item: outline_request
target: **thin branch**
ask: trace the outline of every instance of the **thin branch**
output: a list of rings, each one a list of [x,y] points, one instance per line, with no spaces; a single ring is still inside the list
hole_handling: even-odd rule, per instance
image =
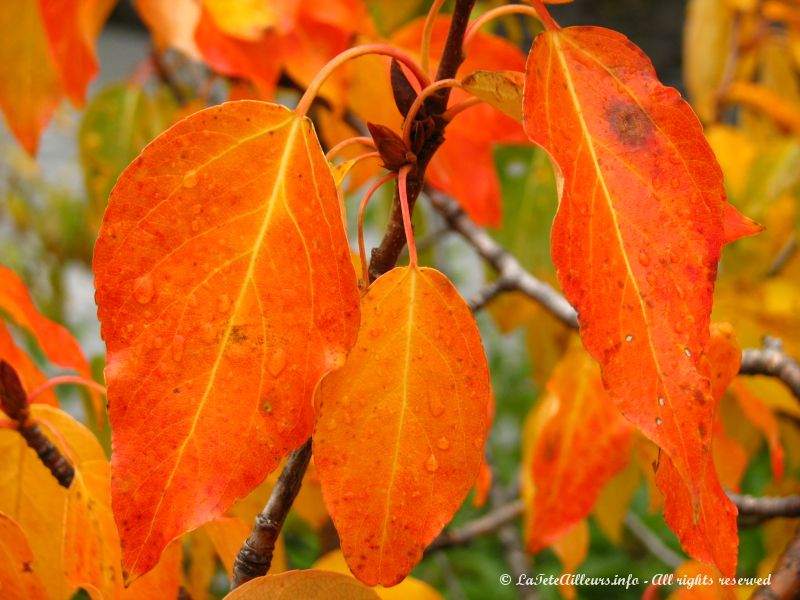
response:
[[[501,277],[485,285],[469,299],[468,304],[470,308],[473,312],[478,312],[484,308],[496,298],[503,293],[509,290],[508,281]]]
[[[429,195],[433,206],[445,219],[454,230],[461,234],[470,245],[499,273],[499,278],[491,288],[480,295],[474,305],[480,306],[482,301],[487,302],[501,292],[512,290],[520,291],[546,308],[556,317],[570,327],[578,328],[577,313],[563,296],[550,285],[538,279],[525,270],[519,262],[484,230],[474,224],[453,199],[441,193],[432,191]]]
[[[741,495],[731,492],[726,493],[738,509],[740,526],[754,526],[773,518],[795,518],[800,517],[800,495],[793,495],[781,497],[756,497],[748,495]]]
[[[499,527],[497,536],[504,550],[505,558],[513,577],[513,581],[518,581],[520,577],[531,572],[531,558],[525,551],[518,526],[512,520]],[[509,490],[502,490],[496,485],[490,489],[489,499],[493,509],[498,509],[508,501]],[[518,590],[519,596],[524,600],[539,600],[540,596],[533,587],[521,586]]]
[[[773,277],[779,274],[783,268],[785,266],[798,250],[798,241],[796,236],[792,235],[780,250],[773,261],[767,273],[767,277]]]
[[[232,589],[252,579],[266,574],[271,564],[275,544],[289,510],[299,492],[311,455],[312,444],[310,439],[290,455],[265,507],[255,520],[255,526],[239,552],[234,563]]]
[[[412,214],[417,199],[422,188],[428,163],[444,141],[444,131],[447,123],[440,115],[446,111],[450,88],[445,88],[428,98],[425,103],[425,110],[421,111],[420,117],[411,128],[411,151],[416,155],[416,163],[407,180],[408,211]],[[371,279],[374,280],[395,266],[406,242],[398,186],[395,186],[395,193],[389,222],[379,247],[373,249],[369,268]],[[436,81],[454,78],[463,60],[463,40],[472,10],[476,0],[456,0],[445,45],[436,76]]]
[[[771,575],[771,580],[769,584],[758,588],[751,597],[752,600],[793,600],[800,597],[800,528],[776,564]]]
[[[634,535],[651,554],[673,569],[675,569],[686,561],[686,560],[670,548],[644,524],[638,516],[632,512],[628,512],[625,517],[624,522],[629,531]]]
[[[501,505],[482,516],[471,521],[459,528],[443,531],[426,549],[426,554],[455,546],[468,545],[476,538],[493,533],[506,524],[510,523],[523,514],[524,508],[524,503],[522,499],[517,499],[506,504]]]
[[[775,377],[781,381],[792,393],[800,401],[800,364],[792,357],[784,353],[781,342],[774,338],[767,337],[764,341],[764,347],[760,349],[745,349],[742,354],[742,361],[739,373],[743,375],[765,375]]]

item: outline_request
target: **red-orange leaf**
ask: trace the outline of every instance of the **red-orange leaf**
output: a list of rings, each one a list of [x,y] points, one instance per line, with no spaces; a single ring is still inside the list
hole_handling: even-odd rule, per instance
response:
[[[96,299],[108,356],[106,375],[114,442],[112,492],[123,548],[123,565],[133,579],[153,567],[167,542],[223,513],[235,500],[255,488],[286,453],[309,437],[313,426],[312,393],[322,375],[342,362],[355,337],[359,319],[358,293],[333,180],[310,121],[280,106],[242,100],[202,111],[177,124],[151,144],[120,178],[112,194],[95,250]]]
[[[704,466],[704,476],[699,482],[701,492],[699,506],[691,496],[691,489],[680,476],[671,458],[662,452],[656,472],[656,483],[664,495],[664,519],[678,537],[684,550],[694,558],[717,567],[725,576],[734,576],[736,569],[738,541],[736,520],[737,510],[724,491],[714,467],[714,462],[709,456]],[[732,328],[728,323],[713,323],[710,330],[711,334],[705,353],[700,360],[700,368],[712,383],[711,407],[714,413],[728,385],[737,374],[741,360],[741,353]]]
[[[4,324],[0,321],[0,359],[4,360],[12,366],[19,376],[24,388],[28,394],[46,381],[46,377],[33,362],[26,352],[18,347]],[[58,401],[52,389],[48,389],[37,395],[33,401],[58,406]]]
[[[543,420],[526,463],[533,489],[533,500],[529,507],[526,538],[529,551],[536,552],[556,542],[590,513],[602,488],[629,460],[633,426],[609,402],[595,362],[582,348],[573,347],[557,366],[547,385],[547,398],[542,405],[548,414],[540,416]]]
[[[421,558],[424,549],[452,517],[475,481],[483,459],[483,449],[488,427],[487,406],[490,400],[488,368],[475,321],[466,304],[446,277],[432,269],[411,267],[394,269],[374,282],[363,299],[361,328],[357,342],[344,367],[324,378],[317,396],[318,417],[314,437],[314,454],[325,500],[338,531],[345,557],[353,573],[367,584],[395,585],[406,576]]]
[[[35,307],[24,283],[16,273],[0,265],[0,311],[5,313],[19,326],[29,331],[35,339],[42,351],[51,362],[61,367],[72,369],[85,378],[91,379],[92,375],[90,367],[78,343],[66,328],[44,317]],[[25,365],[21,372],[26,387],[38,378],[30,370],[32,365]],[[96,392],[92,392],[96,414],[101,416],[102,412],[101,398]],[[12,366],[23,366],[24,360],[8,360]],[[54,397],[49,394],[50,404],[56,404]],[[26,388],[27,393],[34,390]]]
[[[697,507],[705,476],[713,419],[709,380],[697,367],[707,342],[713,287],[720,254],[733,213],[726,203],[721,171],[703,135],[700,123],[676,90],[661,85],[647,56],[622,35],[593,26],[547,31],[537,38],[528,60],[524,104],[524,123],[529,136],[552,155],[564,176],[563,194],[552,232],[552,254],[564,292],[579,312],[583,344],[600,361],[607,390],[623,412],[669,455]]]

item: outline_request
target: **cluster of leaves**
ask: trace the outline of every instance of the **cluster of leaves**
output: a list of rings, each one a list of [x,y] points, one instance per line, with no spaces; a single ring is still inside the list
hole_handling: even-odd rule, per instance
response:
[[[88,198],[82,215],[86,235],[97,235],[93,258],[98,313],[107,350],[105,374],[113,449],[110,463],[100,443],[106,414],[97,391],[88,394],[95,434],[62,410],[44,375],[4,327],[0,331],[4,369],[0,443],[5,444],[0,501],[3,551],[12,559],[0,567],[0,583],[13,597],[63,598],[82,587],[94,598],[175,597],[181,585],[195,597],[206,597],[218,559],[231,577],[236,553],[273,489],[284,457],[312,437],[314,461],[292,510],[314,530],[332,521],[342,548],[318,560],[313,571],[261,577],[229,594],[236,597],[375,597],[376,593],[436,598],[435,590],[408,575],[475,485],[484,499],[492,482],[484,450],[495,408],[481,336],[468,306],[444,273],[419,265],[411,224],[415,174],[422,171],[428,187],[451,195],[476,224],[489,226],[532,273],[559,286],[576,311],[581,335],[528,299],[510,293],[491,305],[500,328],[527,327],[534,378],[545,392],[530,410],[523,434],[521,478],[527,550],[553,549],[567,573],[578,568],[589,552],[589,513],[609,539],[620,544],[623,518],[643,479],[650,499],[691,559],[678,572],[736,575],[739,543],[735,507],[723,489],[740,491],[748,464],[758,462],[761,431],[770,448],[773,491],[791,491],[799,458],[796,403],[774,382],[736,380],[743,343],[754,346],[766,332],[787,337],[794,355],[798,322],[796,237],[799,145],[798,8],[786,1],[692,0],[687,25],[687,84],[699,118],[676,90],[661,85],[648,58],[622,34],[596,27],[560,28],[543,5],[487,8],[486,17],[517,13],[535,17],[535,39],[527,59],[517,44],[481,29],[488,17],[457,33],[457,19],[417,1],[397,15],[391,2],[353,0],[250,2],[138,0],[136,6],[159,50],[173,49],[211,69],[229,102],[213,107],[213,84],[187,95],[162,60],[96,95],[83,115],[80,145]],[[113,3],[107,0],[73,0],[57,15],[51,1],[9,3],[0,10],[0,105],[15,136],[30,154],[61,97],[80,107],[97,68],[93,45]],[[370,280],[363,243],[359,265],[348,240],[345,195],[378,175],[397,179],[395,201],[409,247],[409,263]],[[92,379],[88,363],[70,334],[36,312],[19,277],[5,268],[0,274],[0,308],[52,364],[76,371],[73,383]],[[497,143],[530,161],[521,190],[500,179],[494,161]],[[457,71],[431,84],[454,36],[466,56]],[[738,242],[720,264],[723,246],[762,230],[733,206],[768,226],[768,233]],[[63,457],[73,474],[56,480],[59,469],[34,455]],[[767,570],[784,539],[768,531]],[[287,568],[281,537],[270,573]],[[357,137],[359,122],[369,123],[374,140]],[[299,94],[295,111],[274,101]]]

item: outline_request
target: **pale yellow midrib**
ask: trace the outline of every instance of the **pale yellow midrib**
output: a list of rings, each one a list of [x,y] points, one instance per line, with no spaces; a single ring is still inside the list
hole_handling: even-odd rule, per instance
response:
[[[389,514],[392,492],[399,462],[399,452],[405,414],[408,404],[408,378],[411,360],[411,340],[414,327],[415,305],[414,299],[416,291],[416,271],[413,267],[409,267],[409,274],[411,281],[408,306],[409,310],[406,322],[407,329],[403,373],[403,400],[399,416],[399,422],[390,478],[388,483],[380,548],[380,554],[378,568],[378,578],[380,583],[385,545],[388,529]]]
[[[233,326],[233,322],[245,294],[245,290],[253,275],[255,264],[259,256],[259,251],[267,232],[275,208],[277,196],[282,187],[283,182],[288,165],[288,158],[294,145],[298,128],[303,121],[297,117],[292,124],[288,135],[278,171],[268,203],[268,208],[258,235],[253,246],[253,253],[233,308],[229,322],[224,335],[207,384],[194,416],[191,427],[179,449],[175,463],[164,487],[163,493],[154,511],[147,534],[145,536],[136,559],[131,568],[133,572],[144,548],[152,533],[153,527],[161,506],[174,477],[187,445],[194,433],[200,416],[208,399],[225,351]]]
[[[625,250],[625,246],[620,236],[619,223],[612,202],[610,194],[597,158],[592,138],[582,112],[581,105],[574,87],[570,71],[565,61],[558,33],[552,33],[553,42],[557,49],[558,58],[568,86],[569,93],[585,139],[597,174],[597,178],[601,185],[608,209],[614,224],[614,234],[617,239],[628,274],[628,279],[632,282],[640,307],[643,320],[648,331],[650,331],[650,326],[637,283]],[[668,404],[684,453],[687,452],[685,441],[670,399],[670,392],[665,384],[662,391],[668,400]],[[659,375],[659,379],[663,379],[663,372],[650,335],[647,335],[647,342]]]

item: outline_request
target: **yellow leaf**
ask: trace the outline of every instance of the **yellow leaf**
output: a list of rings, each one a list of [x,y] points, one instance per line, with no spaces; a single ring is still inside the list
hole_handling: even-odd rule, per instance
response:
[[[725,70],[729,52],[730,36],[733,14],[727,0],[689,0],[684,35],[684,79],[693,105],[702,122],[712,122],[717,120],[717,95]]]
[[[34,557],[27,539],[21,527],[7,515],[0,513],[0,591],[6,600],[43,600],[47,598],[46,591],[31,567]]]
[[[552,549],[559,559],[562,565],[563,574],[574,574],[579,566],[583,563],[587,555],[589,546],[589,530],[586,518],[579,522],[565,535],[552,545]],[[575,588],[571,585],[561,585],[559,590],[564,597],[571,600],[576,596]]]
[[[522,92],[525,73],[513,71],[476,71],[464,78],[462,84],[466,90],[473,95],[496,108],[517,121],[522,122]]]
[[[438,591],[428,584],[412,577],[407,577],[402,582],[388,589],[379,585],[372,588],[381,600],[443,600]],[[350,575],[350,571],[347,565],[341,550],[335,550],[319,558],[312,568],[327,571]]]
[[[629,509],[630,503],[641,481],[639,470],[635,463],[632,461],[613,478],[602,490],[593,509],[593,516],[595,521],[608,538],[617,545],[621,544],[624,519]]]
[[[256,578],[239,587],[225,597],[226,600],[378,600],[379,596],[372,590],[353,578],[342,574],[316,570],[294,570],[284,573]]]

